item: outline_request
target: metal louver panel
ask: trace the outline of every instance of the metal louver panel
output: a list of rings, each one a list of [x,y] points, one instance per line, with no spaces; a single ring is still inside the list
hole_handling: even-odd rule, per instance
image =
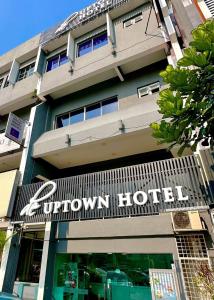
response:
[[[212,15],[214,18],[214,0],[204,0]]]
[[[83,207],[78,211],[69,210],[64,212],[44,215],[42,202],[36,214],[32,216],[21,216],[20,213],[22,209],[28,205],[30,200],[44,183],[40,183],[25,185],[19,188],[13,215],[13,221],[40,222],[47,220],[57,221],[76,220],[123,217],[158,214],[160,212],[169,211],[173,209],[186,209],[194,207],[203,207],[209,203],[209,199],[207,199],[203,191],[203,182],[200,169],[195,156],[186,156],[186,157],[170,159],[142,164],[104,171],[75,176],[54,180],[57,186],[57,190],[46,202],[51,203],[51,202],[67,200],[89,198],[88,197],[109,195],[110,199],[109,204],[109,208],[95,209],[86,209]],[[175,188],[175,186],[183,186],[184,195],[188,195],[188,201],[177,201],[178,196],[175,195],[175,201],[171,202],[164,202],[164,194],[158,195],[159,204],[153,204],[151,197],[145,205],[118,206],[118,193],[129,193],[132,195],[137,191],[148,191],[149,189],[169,187]],[[40,195],[43,196],[50,191],[50,185],[44,193]]]

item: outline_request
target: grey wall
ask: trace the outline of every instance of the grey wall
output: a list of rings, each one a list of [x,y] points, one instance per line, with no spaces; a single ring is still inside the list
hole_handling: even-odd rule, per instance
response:
[[[49,178],[55,177],[55,174],[57,174],[57,172],[55,168],[47,163],[41,160],[39,160],[35,161],[32,157],[32,151],[33,145],[36,140],[42,133],[46,131],[49,118],[49,111],[50,107],[48,103],[43,103],[39,105],[38,105],[36,109],[36,112],[32,130],[32,133],[29,148],[29,152],[23,177],[23,184],[26,184],[31,183],[32,180],[36,175],[41,174],[46,177]]]
[[[62,253],[66,252],[71,253],[86,253],[90,252],[97,253],[109,253],[107,252],[117,253],[173,253],[176,258],[177,254],[176,246],[170,213],[156,216],[139,217],[93,220],[88,221],[66,222],[59,223],[57,235],[58,242],[57,247],[57,252]]]
[[[81,91],[53,101],[51,116],[50,119],[50,129],[53,128],[55,117],[66,112],[74,110],[90,104],[95,103],[110,97],[117,95],[119,102],[119,109],[124,109],[128,107],[142,102],[143,98],[139,99],[138,96],[137,89],[142,86],[152,83],[159,80],[163,84],[162,79],[159,75],[160,71],[164,69],[166,65],[166,60],[161,62],[150,66],[151,67],[144,68],[125,77],[126,78],[124,82],[120,82],[119,79],[113,79]]]
[[[58,249],[57,252],[60,253],[135,253],[148,254],[171,253],[175,258],[176,252],[176,245],[174,237],[162,237],[144,238],[140,237],[138,238],[104,239],[96,240],[98,239],[74,240],[62,241],[57,244]]]
[[[122,21],[128,17],[128,15],[115,21],[116,47],[116,55],[112,55],[112,47],[111,43],[80,57],[76,57],[72,72],[70,72],[70,64],[65,64],[49,72],[44,73],[42,79],[40,89],[37,95],[42,96],[51,95],[54,99],[58,99],[61,96],[77,91],[95,84],[117,76],[115,70],[115,66],[120,66],[126,74],[167,57],[164,51],[166,47],[166,43],[161,30],[158,25],[154,10],[152,10],[150,15],[150,6],[146,4],[143,8],[143,19],[134,25],[124,29]],[[146,30],[147,20],[149,21],[147,33]],[[76,33],[75,30],[72,34],[75,38]],[[93,31],[88,28],[88,33]],[[131,10],[132,3],[128,8]],[[133,14],[131,11],[129,16]],[[99,22],[99,17],[96,21]],[[111,17],[115,20],[114,16]]]
[[[173,230],[171,217],[170,213],[163,214],[154,216],[123,218],[107,219],[103,220],[103,219],[74,222],[60,222],[58,226],[57,239],[71,239],[98,238],[100,237],[105,238],[118,237],[149,236],[174,235]]]

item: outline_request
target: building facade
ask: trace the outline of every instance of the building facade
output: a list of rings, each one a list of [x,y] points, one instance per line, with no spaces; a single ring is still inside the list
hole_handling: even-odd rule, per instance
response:
[[[201,149],[196,153],[189,152],[177,158],[177,150],[167,151],[168,145],[160,144],[153,138],[149,123],[161,120],[156,101],[160,90],[166,87],[159,74],[170,62],[174,67],[191,40],[191,32],[197,25],[212,17],[213,9],[209,1],[119,0],[101,0],[70,16],[61,24],[42,33],[0,57],[0,127],[1,131],[0,158],[0,197],[3,202],[0,227],[7,232],[8,240],[4,248],[0,273],[0,289],[4,292],[14,292],[24,299],[86,300],[153,299],[208,299],[200,294],[195,285],[196,269],[202,265],[211,265],[214,257],[212,205],[213,201],[213,157],[210,149]],[[22,145],[13,142],[4,136],[10,111],[25,122],[25,131]]]

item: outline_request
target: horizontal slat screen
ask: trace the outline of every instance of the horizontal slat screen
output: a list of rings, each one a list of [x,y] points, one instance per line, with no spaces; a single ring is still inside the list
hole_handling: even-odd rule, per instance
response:
[[[211,13],[214,18],[214,0],[205,0],[205,2]]]

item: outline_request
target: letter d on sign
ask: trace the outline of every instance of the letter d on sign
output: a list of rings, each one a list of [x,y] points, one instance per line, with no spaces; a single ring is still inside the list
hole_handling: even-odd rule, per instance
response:
[[[20,215],[21,216],[25,215],[30,216],[32,216],[36,214],[36,210],[40,208],[41,206],[39,203],[47,199],[53,195],[56,191],[57,187],[56,183],[52,181],[51,181],[44,183],[38,190],[32,198],[30,199],[30,203],[28,204],[21,210]],[[46,187],[51,186],[52,188],[47,194],[39,198],[40,195]]]

